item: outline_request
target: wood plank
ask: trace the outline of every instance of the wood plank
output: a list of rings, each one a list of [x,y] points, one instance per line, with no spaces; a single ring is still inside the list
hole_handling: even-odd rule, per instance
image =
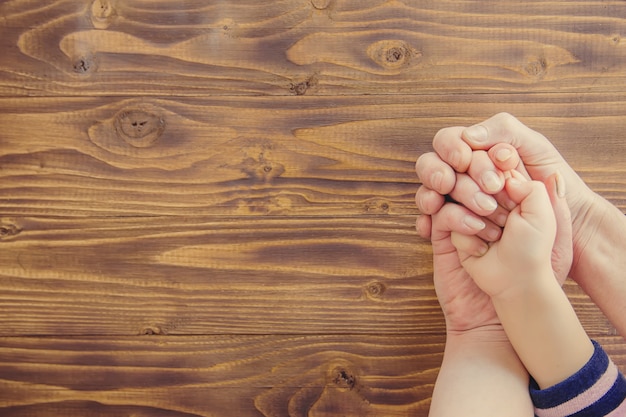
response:
[[[400,94],[533,91],[611,92],[626,81],[626,58],[622,37],[626,30],[626,4],[618,1],[603,1],[601,5],[582,1],[480,3],[449,0],[435,2],[370,0],[355,2],[349,0],[213,1],[186,1],[164,0],[160,2],[103,0],[60,0],[43,3],[15,0],[0,4],[0,44],[4,53],[0,62],[0,96],[89,95],[283,95]]]
[[[442,336],[421,337],[341,336],[205,337],[83,338],[0,338],[0,414],[6,417],[77,415],[115,416],[124,415],[169,417],[212,416],[328,416],[332,415],[391,416],[425,415],[443,350]]]
[[[127,335],[150,334],[414,334],[444,334],[445,326],[432,283],[432,258],[430,244],[416,237],[413,216],[380,216],[364,218],[183,218],[179,217],[55,219],[45,218],[16,218],[4,220],[0,256],[0,335]],[[591,335],[609,335],[615,330],[576,285],[567,285],[567,292]]]
[[[443,322],[429,274],[432,270],[429,244],[419,240],[413,228],[414,218],[316,218],[277,219],[249,218],[217,219],[157,217],[120,219],[109,218],[57,219],[17,218],[5,223],[5,230],[14,230],[14,235],[3,238],[0,256],[0,335],[13,335],[184,334],[241,333],[245,334],[290,333],[387,333],[442,330]]]
[[[432,138],[441,127],[475,123],[503,109],[519,116],[525,123],[547,134],[591,187],[622,209],[626,209],[626,160],[621,139],[626,128],[626,94],[577,94],[427,96],[345,97],[237,98],[233,97],[197,99],[97,98],[46,98],[0,99],[0,212],[5,215],[66,216],[226,215],[319,215],[417,214],[413,197],[418,185],[413,163],[421,153],[430,151]]]
[[[170,417],[212,416],[337,416],[423,416],[427,414],[432,389],[442,358],[444,335],[411,337],[363,335],[320,336],[153,337],[117,338],[0,338],[0,413],[6,417],[85,415],[106,417],[124,415]],[[626,369],[626,347],[622,338],[609,336],[598,339],[622,371]]]

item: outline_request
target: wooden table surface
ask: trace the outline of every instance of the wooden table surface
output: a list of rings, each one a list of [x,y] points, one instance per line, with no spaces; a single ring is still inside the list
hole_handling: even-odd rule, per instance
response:
[[[442,127],[474,123],[505,110],[548,136],[593,189],[626,211],[626,40],[626,1],[559,1],[201,0],[3,0],[0,11],[0,416],[45,416],[426,416],[444,345],[444,322],[433,288],[430,244],[416,236],[414,194],[419,185],[413,169],[417,156],[431,149],[432,136]],[[565,288],[590,335],[602,343],[622,370],[626,370],[626,343],[573,282]]]

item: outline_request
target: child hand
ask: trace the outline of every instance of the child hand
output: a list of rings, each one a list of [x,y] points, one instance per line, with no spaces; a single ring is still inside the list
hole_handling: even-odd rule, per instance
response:
[[[556,234],[556,222],[550,199],[544,184],[537,181],[529,181],[516,171],[511,171],[512,175],[506,182],[505,190],[512,201],[519,205],[510,212],[506,222],[501,239],[489,246],[478,237],[454,232],[451,239],[458,252],[461,264],[480,288],[492,297],[500,295],[504,292],[532,285],[533,281],[543,276],[545,271],[551,271],[551,256]]]

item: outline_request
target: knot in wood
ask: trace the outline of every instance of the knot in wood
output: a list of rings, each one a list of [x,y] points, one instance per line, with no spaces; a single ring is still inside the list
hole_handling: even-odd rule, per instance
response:
[[[96,63],[94,57],[91,55],[85,55],[79,57],[75,59],[72,65],[72,69],[73,73],[80,76],[84,76],[89,75],[95,71],[96,67]]]
[[[2,219],[0,222],[0,241],[5,241],[10,239],[18,235],[22,230],[16,223],[10,220],[6,219]]]
[[[311,0],[311,3],[315,9],[322,10],[328,8],[331,2],[331,0]]]
[[[618,46],[621,42],[621,36],[620,34],[616,34],[611,37],[611,42],[612,40],[613,45]]]
[[[525,67],[525,71],[531,76],[535,77],[539,77],[543,76],[547,72],[548,66],[547,60],[544,58],[539,58],[528,63]]]
[[[312,76],[307,79],[303,81],[291,83],[290,88],[291,93],[299,96],[305,94],[309,89],[317,84],[317,78],[314,76]]]
[[[367,52],[369,57],[380,66],[387,69],[399,69],[407,66],[416,58],[421,57],[421,53],[402,40],[385,40],[376,42],[369,46]]]
[[[140,331],[140,335],[158,335],[165,334],[159,326],[147,326]]]
[[[386,286],[382,283],[377,281],[369,283],[366,287],[366,292],[369,297],[377,299],[382,298],[382,297],[386,290]]]
[[[92,3],[91,10],[91,19],[92,23],[96,29],[106,29],[111,23],[115,15],[115,11],[110,1],[106,0],[96,0]]]
[[[390,207],[389,203],[387,201],[377,198],[373,198],[365,202],[365,212],[371,214],[385,214],[389,213]]]
[[[245,156],[240,166],[241,171],[249,178],[257,182],[268,183],[281,176],[285,171],[285,166],[277,161],[273,160],[273,150],[274,146],[270,140],[259,139],[258,141],[252,142],[248,145],[241,148]]]
[[[161,136],[165,129],[165,123],[164,119],[150,112],[140,109],[122,110],[116,117],[115,122],[115,128],[117,133],[120,138],[130,145],[137,148],[145,148],[153,145]]]
[[[334,372],[334,376],[333,383],[339,387],[344,389],[353,390],[357,384],[357,380],[355,376],[348,370],[343,368],[336,368]]]

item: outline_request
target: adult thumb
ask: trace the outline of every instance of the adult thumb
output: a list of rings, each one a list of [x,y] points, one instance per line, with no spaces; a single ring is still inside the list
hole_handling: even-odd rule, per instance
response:
[[[546,137],[528,127],[513,116],[507,113],[500,113],[478,124],[465,128],[460,136],[473,150],[487,150],[499,143],[506,143],[512,145],[518,152],[524,164],[531,166],[542,166],[548,163],[560,162],[562,158],[556,149]],[[542,178],[533,178],[542,181],[546,179],[547,175]]]

